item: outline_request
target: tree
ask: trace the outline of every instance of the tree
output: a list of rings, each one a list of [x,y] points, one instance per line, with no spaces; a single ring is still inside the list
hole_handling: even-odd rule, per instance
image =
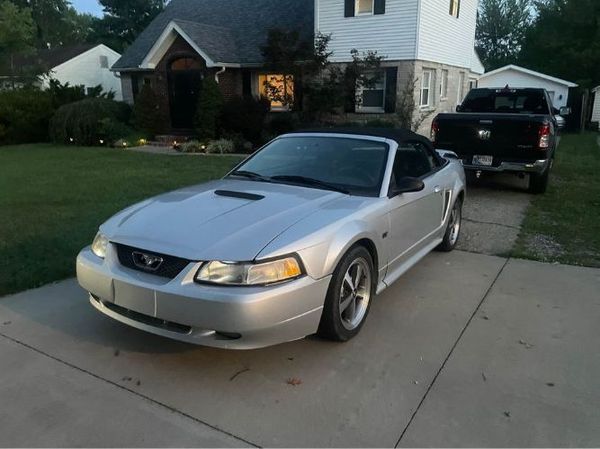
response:
[[[586,88],[597,86],[600,82],[600,0],[551,0],[543,2],[538,2],[536,6],[538,14],[527,34],[520,56],[520,63],[530,68],[565,79],[574,81]]]
[[[195,127],[199,137],[204,138],[211,139],[216,137],[218,121],[223,109],[223,97],[218,85],[213,77],[208,76],[202,80],[202,88],[200,92],[195,119]]]
[[[0,1],[0,66],[7,67],[11,76],[15,75],[15,70],[13,61],[14,57],[17,53],[25,53],[33,51],[33,45],[35,29],[30,8],[20,8],[9,1]]]
[[[476,41],[476,46],[486,70],[492,70],[511,63],[515,63],[525,39],[526,32],[531,23],[532,17],[530,0],[482,0],[477,20]]]
[[[102,20],[97,23],[97,35],[101,38],[105,37],[109,39],[109,43],[118,51],[131,44],[135,39],[164,8],[165,4],[165,0],[99,0],[102,6],[105,14]]]
[[[138,130],[142,131],[150,136],[154,136],[163,130],[165,121],[160,102],[158,97],[150,85],[144,84],[136,99],[133,110],[133,121],[134,125]]]

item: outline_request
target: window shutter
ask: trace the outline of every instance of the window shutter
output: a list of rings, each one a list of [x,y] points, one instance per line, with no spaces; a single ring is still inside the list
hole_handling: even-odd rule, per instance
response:
[[[345,17],[354,17],[355,15],[355,0],[345,0],[345,6],[344,13]]]
[[[391,113],[396,112],[397,92],[397,81],[398,67],[391,67],[385,69],[386,82],[385,101],[385,113]]]
[[[373,11],[375,15],[384,14],[385,14],[385,0],[374,0],[374,9]]]
[[[251,83],[251,73],[249,70],[246,70],[242,71],[242,94],[244,97],[253,95],[252,94]]]

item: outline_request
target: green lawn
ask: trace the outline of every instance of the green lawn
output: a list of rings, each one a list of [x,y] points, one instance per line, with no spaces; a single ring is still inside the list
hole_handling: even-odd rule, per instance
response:
[[[600,267],[600,147],[597,140],[600,136],[597,132],[580,135],[567,135],[563,136],[557,155],[548,191],[545,195],[536,196],[529,209],[516,246],[512,256],[551,262],[556,262],[594,267]]]
[[[239,161],[237,157],[171,156],[145,154],[113,149],[66,147],[41,144],[0,147],[0,296],[38,286],[74,275],[76,253],[91,242],[100,224],[120,209],[152,195],[219,177]]]

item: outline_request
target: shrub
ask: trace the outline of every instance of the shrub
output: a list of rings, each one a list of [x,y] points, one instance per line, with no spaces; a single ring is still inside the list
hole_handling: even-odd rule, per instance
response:
[[[53,113],[52,100],[49,92],[31,88],[24,88],[12,90],[0,91],[0,144],[38,142],[48,141],[48,124]]]
[[[195,119],[195,126],[197,134],[202,138],[213,138],[217,135],[218,122],[221,116],[223,109],[223,96],[215,79],[209,76],[202,81],[202,88],[199,97]]]
[[[133,110],[133,123],[136,128],[150,136],[154,136],[163,131],[166,120],[159,98],[150,85],[144,84],[141,90],[137,96]]]
[[[226,102],[223,109],[222,124],[223,131],[231,133],[239,133],[247,140],[255,144],[261,143],[261,136],[266,116],[270,108],[270,102],[265,99],[258,100],[249,95],[244,97],[236,97]]]
[[[206,151],[206,145],[203,143],[197,140],[191,140],[180,145],[180,151],[184,153],[205,153]]]
[[[130,132],[123,124],[127,124],[129,117],[129,107],[125,104],[102,98],[88,98],[83,100],[62,106],[57,111],[50,123],[50,135],[55,142],[74,143],[81,145],[98,145],[100,140],[113,141]]]
[[[213,154],[218,154],[233,153],[235,149],[235,145],[232,140],[224,139],[219,139],[217,140],[210,141],[206,147],[206,153]]]
[[[379,128],[394,128],[398,126],[393,122],[388,120],[380,119],[371,119],[373,120],[368,120],[365,124],[366,127]]]

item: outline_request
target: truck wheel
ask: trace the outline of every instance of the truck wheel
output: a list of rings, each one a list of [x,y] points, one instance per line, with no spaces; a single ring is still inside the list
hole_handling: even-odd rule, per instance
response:
[[[533,174],[535,173],[530,174],[529,185],[529,192],[535,194],[542,194],[546,192],[549,182],[549,177],[550,169],[548,168],[544,173],[538,174]]]

